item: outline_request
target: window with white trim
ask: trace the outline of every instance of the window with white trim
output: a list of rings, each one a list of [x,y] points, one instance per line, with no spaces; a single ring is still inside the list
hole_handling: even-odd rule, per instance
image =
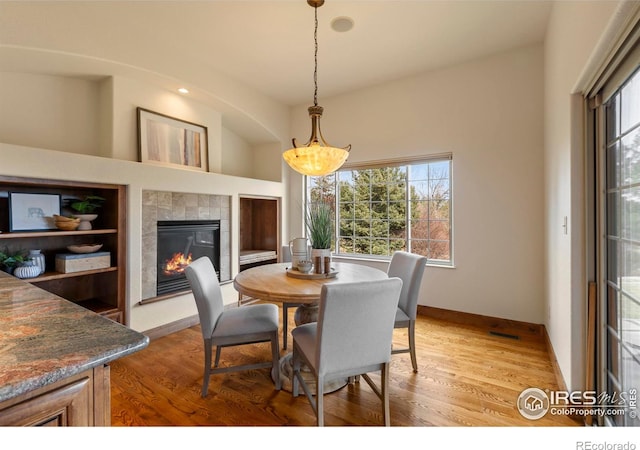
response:
[[[307,202],[325,202],[331,205],[335,215],[335,237],[333,241],[333,251],[338,256],[389,257],[398,249],[426,256],[431,264],[452,265],[452,209],[451,186],[452,160],[450,155],[434,158],[371,164],[344,168],[330,175],[319,177],[306,177],[307,189]]]

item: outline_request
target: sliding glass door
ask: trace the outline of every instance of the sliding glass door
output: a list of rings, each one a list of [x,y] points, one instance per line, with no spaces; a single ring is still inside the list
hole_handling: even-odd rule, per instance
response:
[[[599,147],[604,153],[600,160],[605,163],[603,197],[604,207],[600,212],[606,216],[600,220],[605,229],[602,255],[604,296],[599,316],[602,324],[599,342],[602,346],[603,354],[600,386],[609,394],[622,393],[628,397],[640,389],[640,69],[636,71],[621,84],[599,109],[604,121],[604,130]],[[611,414],[604,417],[605,425],[640,426],[640,421],[634,411],[630,414],[619,415]]]

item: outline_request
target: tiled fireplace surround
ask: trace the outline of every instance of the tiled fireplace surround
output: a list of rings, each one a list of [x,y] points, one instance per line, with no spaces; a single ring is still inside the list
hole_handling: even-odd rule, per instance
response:
[[[157,220],[220,220],[220,281],[226,281],[231,279],[230,240],[230,196],[143,190],[142,195],[142,299],[156,298],[157,266]]]

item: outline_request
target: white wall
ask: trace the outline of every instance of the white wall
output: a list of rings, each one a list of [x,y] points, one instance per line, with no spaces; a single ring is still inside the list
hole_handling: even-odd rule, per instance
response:
[[[583,114],[580,98],[575,87],[595,48],[619,2],[615,1],[594,2],[554,2],[545,42],[545,178],[545,273],[545,296],[546,300],[545,323],[565,381],[569,389],[580,389],[584,382],[584,335],[586,291],[586,283],[584,263],[584,179]],[[565,216],[569,222],[566,235],[563,228]]]
[[[239,176],[272,181],[279,181],[283,180],[283,172],[286,166],[282,157],[282,150],[280,142],[267,143],[259,145],[251,145],[246,139],[223,126],[222,131],[222,173]]]
[[[114,99],[114,82],[113,77],[109,77],[99,82],[99,95],[98,104],[95,108],[99,111],[100,123],[97,142],[95,144],[98,151],[97,156],[110,157],[113,152],[114,138],[113,134],[114,120],[114,109],[113,105]]]
[[[275,142],[273,143],[267,143],[253,146],[253,177],[259,179],[274,181],[281,181],[286,183],[287,172],[289,169],[282,156],[283,150],[281,142]]]
[[[420,295],[419,304],[534,323],[543,323],[543,216],[543,51],[541,46],[532,46],[332,98],[320,98],[319,103],[325,108],[322,123],[324,137],[334,146],[352,145],[349,162],[365,161],[448,152],[453,153],[453,199],[455,268],[427,267]],[[308,105],[301,105],[292,111],[292,135],[305,142],[309,132]],[[303,231],[297,208],[301,201],[300,177],[292,174],[291,199],[292,234]]]
[[[47,148],[63,151],[99,155],[99,149],[96,145],[100,131],[99,84],[97,80],[63,77],[52,77],[47,75],[13,72],[0,72],[0,136],[4,142]]]
[[[245,139],[233,132],[223,127],[221,139],[223,148],[221,162],[222,172],[231,175],[249,177],[253,177],[253,149]]]

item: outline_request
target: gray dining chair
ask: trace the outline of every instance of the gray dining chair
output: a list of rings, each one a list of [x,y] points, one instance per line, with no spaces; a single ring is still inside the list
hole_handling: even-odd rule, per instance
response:
[[[277,390],[281,389],[279,366],[278,307],[273,304],[259,304],[224,310],[222,294],[213,264],[208,257],[200,257],[186,267],[185,273],[192,289],[196,302],[204,343],[204,354],[205,358],[202,397],[206,397],[210,376],[214,374],[271,367]],[[271,361],[225,367],[218,367],[222,347],[252,344],[262,342],[271,342]],[[215,366],[211,366],[212,347],[216,346]]]
[[[324,383],[334,380],[361,376],[381,400],[383,416],[385,426],[390,426],[389,395],[389,369],[394,320],[402,286],[402,282],[398,277],[368,282],[325,284],[321,291],[318,322],[301,325],[293,329],[293,365],[292,396],[297,397],[301,385],[316,416],[318,426],[324,426]],[[316,384],[315,398],[304,378],[301,371],[302,364],[306,365]],[[367,373],[380,371],[381,377],[380,386],[376,385]]]
[[[409,348],[392,349],[392,354],[405,353],[410,353],[411,360],[414,374],[418,372],[415,342],[415,327],[417,312],[418,296],[427,258],[423,256],[401,251],[397,251],[393,253],[387,272],[389,277],[397,277],[403,280],[402,290],[396,314],[394,327],[397,329],[407,328],[408,332]]]

